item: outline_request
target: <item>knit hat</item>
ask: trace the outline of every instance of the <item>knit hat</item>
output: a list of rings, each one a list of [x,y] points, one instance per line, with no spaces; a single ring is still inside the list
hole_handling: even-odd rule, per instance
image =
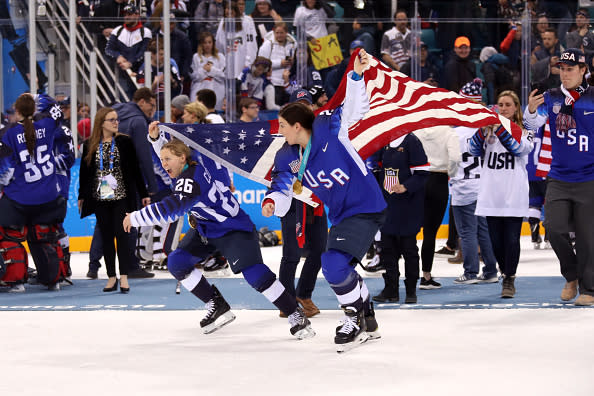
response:
[[[268,3],[271,7],[272,5],[271,0],[256,0],[255,3],[256,4],[264,2]]]
[[[459,93],[462,97],[476,101],[482,101],[482,89],[483,83],[480,78],[476,78],[472,81],[467,83],[460,89]]]
[[[480,62],[484,63],[485,62],[493,55],[497,53],[497,51],[494,47],[490,46],[485,46],[487,47],[482,48],[479,57]]]
[[[189,104],[190,100],[188,96],[186,95],[179,95],[174,97],[171,101],[171,106],[176,108],[177,110],[182,111],[184,110],[185,105]]]

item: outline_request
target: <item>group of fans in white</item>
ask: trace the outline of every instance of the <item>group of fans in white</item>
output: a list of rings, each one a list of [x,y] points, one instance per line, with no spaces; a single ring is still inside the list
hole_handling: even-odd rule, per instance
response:
[[[480,129],[458,128],[462,158],[457,177],[452,178],[452,200],[461,237],[470,241],[465,248],[464,274],[457,280],[461,283],[497,282],[497,263],[503,277],[502,298],[515,296],[514,280],[519,259],[521,224],[528,211],[528,180],[526,166],[528,155],[533,149],[533,132],[548,119],[551,126],[552,159],[546,202],[546,226],[552,246],[560,260],[563,275],[567,281],[561,297],[569,301],[579,294],[576,305],[594,305],[594,230],[588,222],[593,216],[594,161],[589,150],[590,113],[594,114],[593,90],[585,81],[586,66],[581,50],[569,49],[560,57],[562,87],[540,95],[533,91],[524,115],[525,134],[518,141],[501,125]],[[383,174],[381,186],[348,139],[348,128],[363,117],[370,107],[363,75],[369,64],[369,55],[361,49],[347,78],[345,101],[341,106],[315,115],[310,107],[298,102],[285,105],[279,112],[279,130],[287,142],[276,154],[271,186],[262,204],[263,216],[285,216],[295,195],[307,186],[327,207],[331,225],[326,251],[321,255],[322,271],[346,315],[336,330],[335,343],[340,353],[371,339],[380,338],[370,295],[362,277],[355,270],[382,225],[388,234],[399,235],[393,227],[395,196],[413,197],[423,182],[412,177],[427,170],[427,159],[422,153],[409,163],[402,155],[423,149],[411,134],[392,143],[383,155],[385,165],[399,160],[407,169],[390,168]],[[195,152],[180,140],[170,138],[153,122],[147,136],[172,182],[173,194],[124,216],[123,230],[172,222],[188,213],[192,227],[168,258],[168,269],[175,278],[206,305],[207,313],[199,325],[209,334],[236,319],[220,291],[206,280],[197,264],[217,250],[226,257],[233,272],[242,274],[248,283],[288,316],[291,334],[301,340],[316,335],[305,313],[263,261],[254,224],[232,194],[227,171],[209,158]],[[68,248],[61,224],[65,216],[69,169],[75,158],[69,130],[61,125],[59,108],[46,96],[22,95],[15,102],[18,123],[6,127],[1,139],[0,182],[4,188],[0,204],[0,274],[3,285],[20,289],[27,276],[27,254],[21,242],[27,240],[37,269],[39,282],[54,290],[61,279],[69,276]],[[522,125],[521,107],[516,95],[508,92],[500,111],[503,116]],[[395,263],[417,241],[392,239],[397,248],[387,251]],[[418,276],[418,252],[416,272],[407,267],[408,288],[415,289]],[[479,276],[478,244],[486,264]],[[568,235],[575,231],[575,247]],[[415,234],[414,226],[404,234]]]

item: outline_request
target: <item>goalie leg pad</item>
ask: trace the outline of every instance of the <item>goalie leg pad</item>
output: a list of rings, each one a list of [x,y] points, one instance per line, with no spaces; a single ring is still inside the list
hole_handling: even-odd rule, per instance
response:
[[[25,283],[28,277],[28,258],[27,253],[22,243],[25,239],[26,232],[26,228],[24,227],[18,229],[14,228],[0,226],[0,281],[7,283]]]
[[[38,282],[44,285],[53,285],[68,276],[64,263],[64,253],[59,241],[59,230],[57,225],[34,225],[29,230],[27,234],[27,240],[31,254],[38,272]]]

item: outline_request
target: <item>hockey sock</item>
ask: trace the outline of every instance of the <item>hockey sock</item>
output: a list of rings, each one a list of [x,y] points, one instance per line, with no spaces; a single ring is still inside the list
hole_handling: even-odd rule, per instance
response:
[[[248,283],[248,284],[261,293],[280,310],[284,313],[289,314],[293,313],[297,309],[297,304],[295,298],[289,294],[282,284],[276,279],[276,276],[264,263],[259,263],[243,269],[242,274]]]
[[[207,303],[214,295],[214,291],[212,287],[204,277],[201,270],[194,269],[186,278],[181,281],[182,285],[193,294],[205,303]]]
[[[322,271],[326,279],[335,293],[340,304],[354,306],[358,310],[363,309],[363,303],[361,297],[361,288],[359,284],[359,276],[351,263],[353,258],[350,254],[333,249],[331,249],[322,254]]]
[[[371,307],[370,302],[370,297],[368,289],[362,277],[358,274],[357,275],[358,277],[361,296],[364,312],[366,316],[370,314]]]

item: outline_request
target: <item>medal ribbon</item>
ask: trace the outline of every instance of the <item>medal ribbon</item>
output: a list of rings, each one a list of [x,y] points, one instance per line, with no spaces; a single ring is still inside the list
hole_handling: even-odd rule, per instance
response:
[[[306,167],[309,155],[310,155],[311,147],[311,136],[302,155],[300,166],[298,173],[298,179],[300,183],[301,183]]]

